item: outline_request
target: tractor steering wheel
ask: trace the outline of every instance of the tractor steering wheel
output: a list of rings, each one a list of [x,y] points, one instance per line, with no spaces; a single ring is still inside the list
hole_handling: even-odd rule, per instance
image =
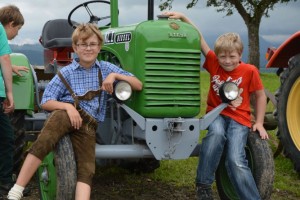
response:
[[[68,16],[68,23],[75,29],[77,27],[78,23],[71,20],[71,18],[74,12],[81,7],[83,7],[85,8],[87,12],[90,17],[90,19],[88,23],[97,23],[101,20],[105,19],[110,18],[110,16],[100,17],[95,16],[97,15],[93,15],[93,14],[88,6],[89,4],[96,3],[101,3],[110,4],[110,2],[108,1],[99,0],[95,0],[93,1],[88,1],[81,4],[77,6],[73,9],[71,11]],[[104,26],[108,26],[112,23],[109,23]]]

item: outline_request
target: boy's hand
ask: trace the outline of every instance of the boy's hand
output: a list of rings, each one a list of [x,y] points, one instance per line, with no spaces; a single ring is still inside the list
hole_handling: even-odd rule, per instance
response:
[[[171,11],[173,12],[169,11],[165,11],[167,12],[163,12],[162,14],[167,16],[171,19],[182,19],[183,15],[182,13],[178,12]]]
[[[261,123],[254,123],[253,127],[252,125],[252,130],[254,131],[258,131],[260,135],[261,139],[269,139],[268,133],[267,133],[265,129]]]
[[[101,89],[105,91],[110,94],[114,93],[113,92],[113,84],[116,79],[115,80],[115,75],[116,74],[112,73],[111,74],[110,73],[102,83]]]
[[[8,93],[7,92],[7,97],[3,102],[3,112],[7,114],[10,113],[12,113],[14,110],[14,104],[12,94]]]
[[[67,113],[69,117],[71,124],[74,128],[78,130],[82,125],[82,119],[79,113],[73,105],[69,104],[66,110]]]
[[[24,66],[20,66],[12,65],[12,71],[19,76],[23,76],[22,75],[19,71],[23,71],[28,72],[29,70],[30,69]]]
[[[243,98],[241,96],[242,91],[243,93],[243,88],[240,88],[239,91],[239,95],[235,100],[231,101],[229,106],[232,110],[236,110],[236,108],[242,104]]]

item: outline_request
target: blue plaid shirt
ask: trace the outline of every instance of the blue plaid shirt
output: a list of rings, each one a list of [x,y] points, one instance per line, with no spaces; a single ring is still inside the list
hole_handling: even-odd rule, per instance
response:
[[[130,76],[134,76],[131,73],[127,72],[116,66],[108,62],[104,61],[96,61],[90,69],[86,69],[80,66],[78,59],[74,59],[72,63],[68,66],[64,67],[60,70],[61,73],[76,95],[83,95],[90,90],[97,90],[99,87],[98,71],[101,69],[102,75],[102,79],[105,80],[107,76],[111,73],[116,73]],[[72,97],[70,93],[61,80],[56,74],[55,76],[49,83],[44,91],[42,100],[40,104],[43,104],[50,100],[54,100],[62,102],[74,103],[74,99]],[[79,106],[88,113],[92,116],[98,121],[104,121],[106,111],[107,97],[107,92],[103,91],[101,96],[100,103],[100,112],[97,112],[98,107],[99,103],[99,97],[97,96],[89,101],[80,101]]]

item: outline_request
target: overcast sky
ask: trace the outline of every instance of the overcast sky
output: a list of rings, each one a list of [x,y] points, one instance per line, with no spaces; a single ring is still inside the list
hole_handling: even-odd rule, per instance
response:
[[[10,4],[13,4],[19,7],[25,19],[25,24],[20,31],[18,36],[11,42],[14,44],[37,43],[42,31],[43,26],[46,21],[59,18],[67,18],[71,10],[84,1],[77,0],[53,0],[49,1],[39,0],[0,0],[0,7]],[[207,35],[217,36],[225,32],[237,32],[241,34],[247,34],[246,26],[239,14],[234,14],[233,16],[225,17],[225,13],[218,13],[215,8],[211,7],[207,8],[205,5],[205,1],[198,1],[198,3],[194,8],[186,9],[186,4],[191,0],[175,0],[173,4],[173,10],[179,11],[185,13],[188,17],[194,21],[196,25],[200,28],[204,36]],[[272,12],[270,10],[270,18],[263,18],[260,27],[260,35],[269,42],[278,44],[285,40],[286,38],[300,29],[300,1],[296,2],[291,2],[288,4],[277,4]],[[147,0],[119,0],[119,25],[126,25],[140,22],[146,20],[147,16]],[[100,17],[107,16],[108,9],[106,5],[101,4],[98,12],[92,13]],[[161,13],[158,7],[160,0],[155,0],[155,14],[154,12],[155,20],[157,15]],[[84,12],[82,15],[88,16]]]

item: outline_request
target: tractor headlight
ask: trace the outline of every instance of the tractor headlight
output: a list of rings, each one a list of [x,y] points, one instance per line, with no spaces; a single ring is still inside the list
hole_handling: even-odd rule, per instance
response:
[[[226,103],[230,103],[229,102],[234,100],[238,97],[239,93],[239,89],[237,85],[235,83],[231,82],[225,82],[219,89],[219,94],[222,100],[222,102]]]
[[[125,101],[131,97],[132,93],[132,89],[129,83],[125,81],[119,81],[115,86],[115,88],[114,93],[118,100]]]

